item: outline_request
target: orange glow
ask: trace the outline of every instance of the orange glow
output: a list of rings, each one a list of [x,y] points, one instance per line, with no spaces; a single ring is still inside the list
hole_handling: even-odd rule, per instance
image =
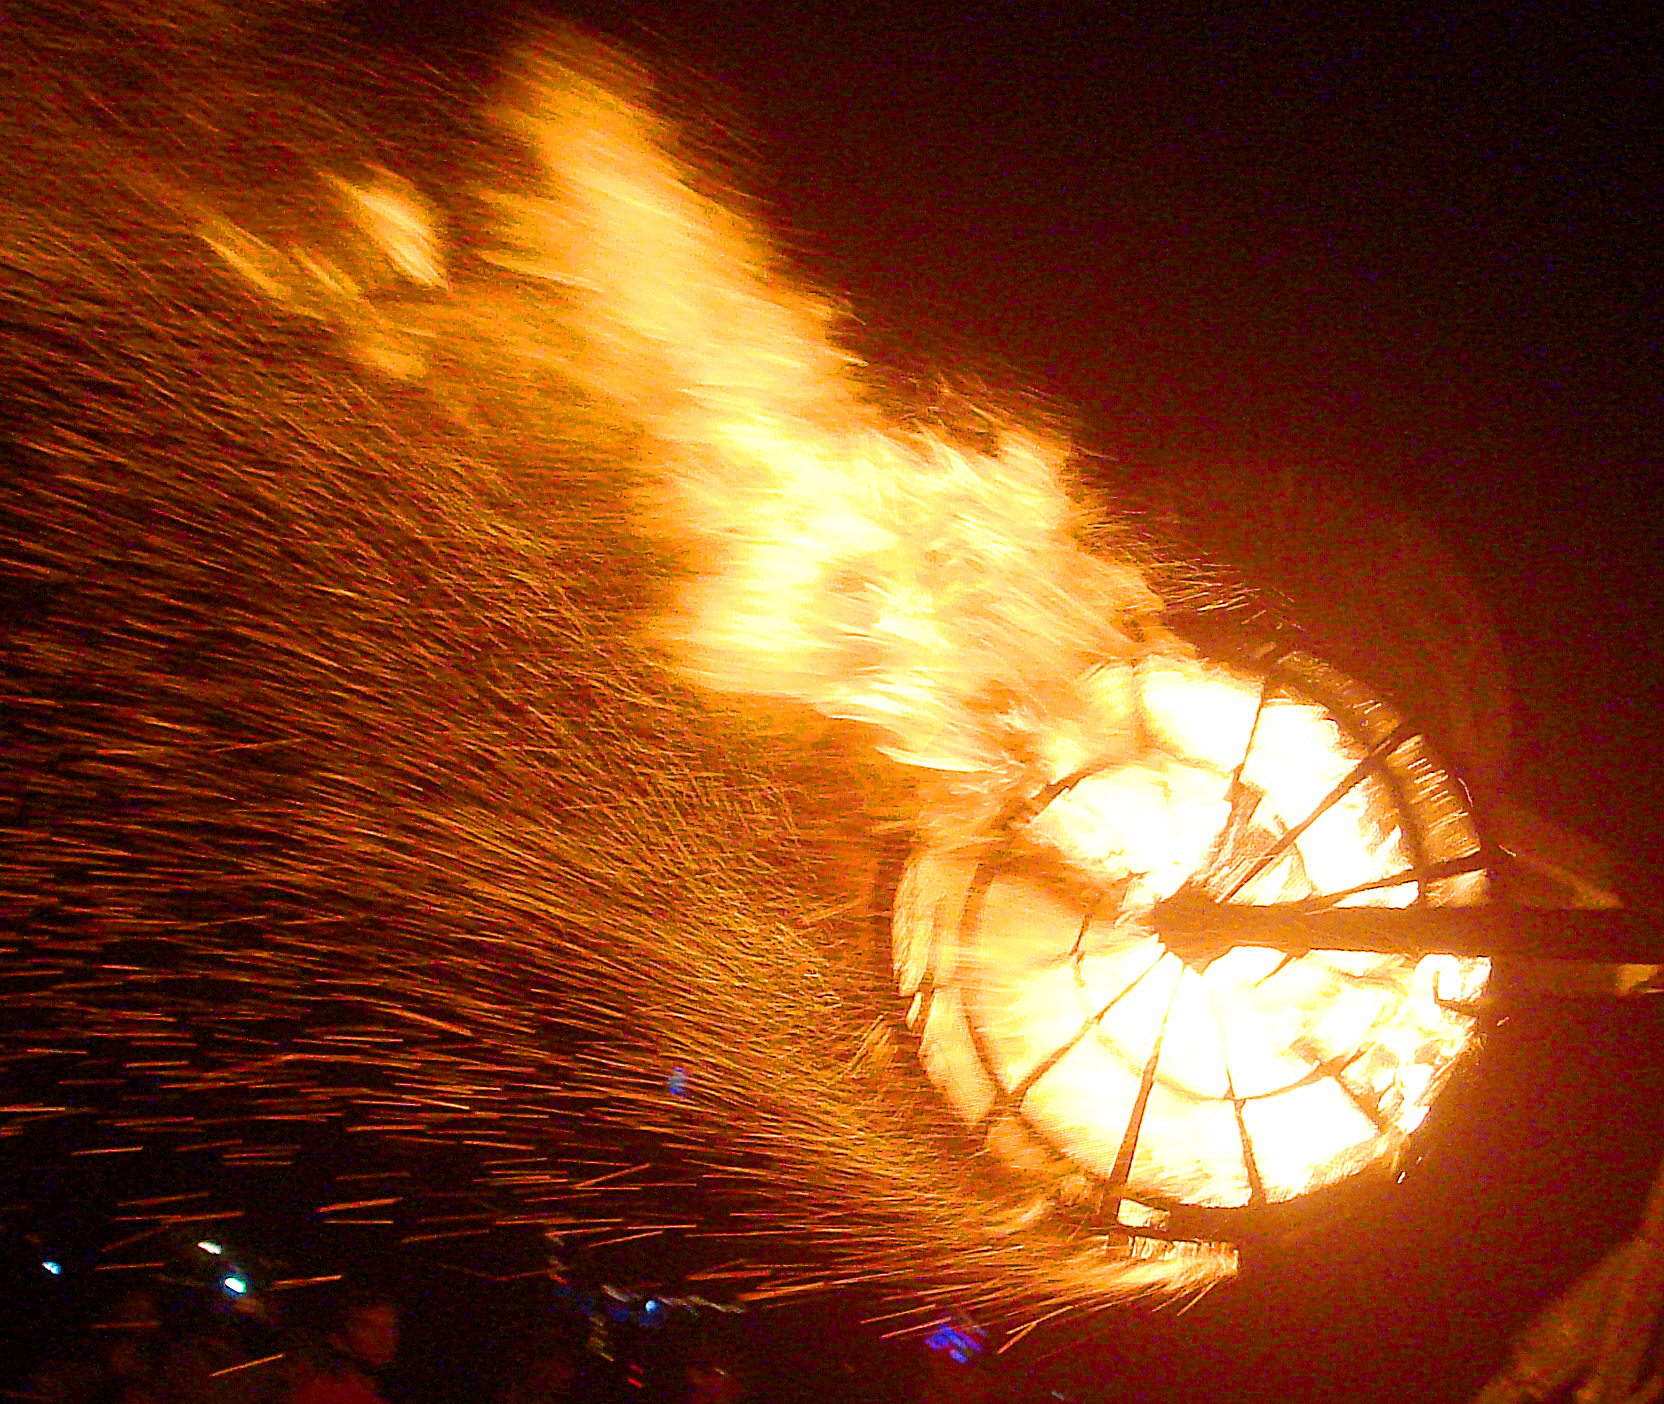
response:
[[[534,64],[504,120],[544,164],[554,198],[502,198],[498,262],[555,286],[580,309],[575,371],[652,429],[661,465],[639,494],[637,523],[695,565],[657,636],[685,677],[715,691],[797,702],[869,728],[880,751],[913,775],[926,847],[909,866],[896,907],[895,960],[927,1074],[967,1124],[986,1128],[1012,1164],[1047,1160],[1150,1204],[1240,1205],[1288,1199],[1389,1154],[1420,1121],[1471,1025],[1437,1001],[1472,998],[1485,980],[1485,964],[1315,953],[1288,963],[1267,950],[1236,950],[1193,968],[1154,941],[1141,919],[1188,881],[1240,903],[1273,903],[1347,891],[1417,867],[1398,812],[1378,777],[1345,787],[1362,753],[1319,705],[1262,693],[1259,679],[1204,665],[1148,624],[1160,603],[1133,567],[1078,546],[1084,512],[1064,488],[1068,445],[1003,425],[988,453],[922,430],[900,430],[861,386],[856,362],[833,342],[827,304],[794,288],[761,232],[699,192],[654,119],[580,64]],[[1020,835],[1031,865],[1002,870],[977,890],[978,837],[1014,802],[1078,775]],[[1360,905],[1479,899],[1482,876],[1425,891],[1414,878],[1340,899]],[[1254,856],[1308,820],[1280,857],[1255,867]],[[1467,834],[1465,811],[1446,805],[1439,822]],[[1233,816],[1249,822],[1233,843],[1222,842]]]
[[[574,369],[654,430],[661,465],[637,501],[640,528],[674,545],[696,568],[657,634],[684,675],[713,690],[797,702],[870,728],[882,751],[961,803],[932,811],[943,826],[978,819],[1011,788],[1051,778],[1084,755],[1080,723],[1093,709],[1094,668],[1132,652],[1129,616],[1154,614],[1160,603],[1131,565],[1086,553],[1075,542],[1085,515],[1063,486],[1068,444],[989,419],[997,446],[981,453],[923,428],[901,430],[861,383],[859,363],[835,343],[828,304],[793,287],[763,233],[704,195],[668,150],[661,124],[575,63],[529,67],[523,91],[504,119],[544,163],[559,200],[503,199],[500,262],[551,283],[579,304],[583,341]]]
[[[1391,1155],[1425,1117],[1432,1097],[1471,1033],[1472,1018],[1452,1007],[1475,999],[1488,973],[1487,961],[1315,952],[1296,957],[1244,946],[1187,962],[1150,934],[1150,908],[1186,884],[1243,903],[1307,900],[1405,874],[1406,881],[1337,897],[1345,905],[1408,905],[1420,892],[1407,837],[1384,779],[1368,774],[1336,796],[1364,753],[1318,705],[1268,689],[1260,680],[1188,659],[1164,658],[1144,665],[1137,697],[1152,737],[1141,756],[1085,774],[1021,830],[1004,859],[978,861],[937,849],[918,853],[908,866],[895,907],[895,965],[902,994],[915,994],[912,1018],[926,1071],[969,1125],[1002,1124],[991,1143],[1016,1161],[1034,1142],[1112,1191],[1158,1206],[1243,1207],[1293,1198]],[[1436,893],[1438,901],[1481,900],[1485,881],[1475,873]],[[1255,870],[1250,860],[1294,832],[1285,852]],[[1227,842],[1234,794],[1238,824]]]
[[[762,230],[702,192],[662,123],[635,98],[645,79],[613,55],[579,52],[526,59],[496,118],[541,169],[532,189],[489,192],[488,277],[448,269],[437,214],[391,176],[324,182],[339,222],[381,265],[283,245],[205,214],[200,236],[261,293],[341,326],[344,345],[376,371],[420,378],[446,325],[465,328],[530,376],[552,371],[567,401],[574,386],[640,435],[647,471],[629,487],[633,526],[683,563],[673,601],[649,632],[675,672],[709,692],[798,704],[859,725],[913,787],[920,841],[895,898],[894,967],[927,1076],[1000,1161],[1042,1181],[1053,1204],[1109,1194],[1121,1225],[1158,1229],[1173,1206],[1239,1207],[1286,1200],[1390,1155],[1416,1125],[1470,1032],[1470,1020],[1439,1002],[1471,999],[1485,982],[1485,963],[1239,949],[1187,961],[1158,943],[1145,923],[1155,905],[1189,884],[1222,901],[1272,904],[1323,895],[1360,906],[1480,900],[1482,876],[1422,878],[1424,857],[1463,857],[1477,847],[1464,806],[1415,738],[1394,786],[1359,766],[1397,764],[1393,717],[1359,742],[1320,705],[1196,658],[1157,624],[1160,602],[1133,564],[1080,546],[1093,515],[1066,490],[1067,443],[990,418],[978,449],[885,411],[835,337],[829,304],[794,287]],[[1206,1281],[1233,1269],[1229,1249],[1118,1240],[1110,1271],[1131,1289]],[[380,294],[400,282],[447,295],[430,320]],[[1396,793],[1415,789],[1429,832],[1412,842]],[[1042,793],[1052,797],[1013,834],[999,818]]]
[[[242,227],[216,211],[197,211],[198,235],[251,287],[297,312],[338,326],[345,349],[379,373],[420,380],[452,331],[503,339],[499,354],[535,375],[549,369],[646,433],[648,472],[631,487],[636,529],[670,547],[687,568],[672,606],[651,626],[655,641],[683,677],[712,691],[801,704],[859,725],[933,797],[928,822],[945,831],[975,829],[1013,792],[1039,786],[1103,751],[1116,674],[1105,665],[1133,657],[1161,603],[1131,563],[1084,551],[1077,540],[1094,517],[1065,488],[1066,441],[988,416],[980,449],[892,415],[864,385],[858,360],[836,342],[831,305],[794,285],[762,229],[702,192],[664,123],[636,98],[648,82],[619,55],[575,46],[527,57],[494,115],[541,169],[532,190],[486,191],[488,278],[452,269],[438,213],[411,184],[380,170],[355,179],[325,172],[317,192],[331,233],[313,241]],[[541,295],[546,318],[526,311]]]

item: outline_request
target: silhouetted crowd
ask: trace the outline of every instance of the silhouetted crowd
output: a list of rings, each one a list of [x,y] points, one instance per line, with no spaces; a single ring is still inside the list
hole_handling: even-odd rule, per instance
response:
[[[309,1320],[282,1321],[269,1296],[167,1291],[153,1284],[128,1288],[94,1309],[87,1325],[72,1341],[52,1347],[11,1396],[52,1404],[449,1404],[464,1400],[501,1404],[739,1404],[746,1400],[899,1401],[911,1404],[989,1404],[1028,1398],[1032,1392],[964,1354],[918,1340],[880,1367],[830,1343],[820,1359],[790,1367],[764,1364],[742,1338],[709,1325],[650,1330],[616,1326],[604,1309],[586,1313],[567,1299],[539,1300],[531,1311],[509,1312],[484,1293],[437,1309],[427,1293],[409,1295],[426,1313],[414,1313],[388,1288],[343,1281],[304,1296]],[[963,1345],[964,1333],[946,1333]]]
[[[402,1314],[398,1301],[388,1292],[350,1285],[339,1290],[316,1322],[290,1329],[274,1321],[261,1304],[185,1312],[182,1319],[169,1320],[159,1290],[148,1286],[122,1292],[92,1324],[76,1349],[49,1358],[29,1376],[25,1397],[47,1404],[408,1404],[417,1398],[387,1382],[401,1348]],[[611,1397],[603,1361],[588,1361],[574,1324],[555,1323],[524,1334],[514,1358],[500,1360],[500,1377],[483,1381],[479,1399],[507,1404],[549,1404]],[[690,1366],[685,1400],[737,1400],[738,1394],[711,1393]]]

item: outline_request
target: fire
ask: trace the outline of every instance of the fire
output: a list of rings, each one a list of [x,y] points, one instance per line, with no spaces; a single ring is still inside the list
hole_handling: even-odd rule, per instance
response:
[[[674,597],[647,631],[676,674],[707,692],[803,706],[861,727],[916,792],[920,841],[895,899],[894,964],[927,1075],[1001,1162],[1043,1183],[1053,1203],[1107,1193],[1123,1225],[1148,1230],[1184,1208],[1245,1208],[1287,1200],[1390,1156],[1419,1122],[1471,1031],[1458,1006],[1483,986],[1485,962],[1219,948],[1207,953],[1166,950],[1148,927],[1155,904],[1189,886],[1228,904],[1329,899],[1359,906],[1479,900],[1482,877],[1429,877],[1432,864],[1478,852],[1464,804],[1423,743],[1377,703],[1332,707],[1260,674],[1203,663],[1157,623],[1161,603],[1132,562],[1082,547],[1093,514],[1069,491],[1066,442],[989,419],[991,448],[976,448],[887,412],[837,338],[830,304],[795,287],[763,232],[705,192],[640,95],[646,80],[613,54],[534,53],[496,112],[500,127],[541,169],[536,187],[488,193],[487,275],[446,267],[436,213],[393,177],[329,181],[344,229],[380,248],[385,278],[445,294],[443,312],[398,303],[374,277],[205,216],[200,234],[244,280],[299,312],[340,322],[345,346],[378,373],[427,377],[457,339],[493,349],[530,378],[547,367],[643,434],[645,468],[630,485],[633,528],[681,562]],[[1122,1240],[1108,1272],[1135,1286],[1202,1282],[1232,1269],[1230,1250]]]
[[[641,106],[620,98],[617,72],[570,60],[531,65],[507,122],[542,161],[558,200],[503,199],[501,263],[557,285],[579,301],[586,342],[580,368],[602,395],[626,398],[661,446],[659,467],[638,495],[638,526],[696,565],[656,633],[682,673],[712,691],[791,701],[870,728],[889,757],[936,780],[979,816],[992,795],[1052,777],[1081,753],[1074,734],[1092,706],[1082,689],[1106,660],[1130,656],[1139,618],[1154,615],[1160,603],[1132,564],[1083,551],[1076,540],[1088,517],[1066,489],[1067,443],[1004,425],[992,452],[976,451],[928,429],[900,429],[861,383],[859,362],[836,344],[829,305],[794,288],[762,233],[699,191],[661,125]]]
[[[904,995],[931,965],[934,995],[916,1014],[927,1070],[966,1120],[981,1127],[1008,1102],[1050,1143],[1090,1175],[1156,1201],[1231,1206],[1290,1198],[1390,1153],[1419,1122],[1472,1022],[1446,1008],[1484,983],[1482,961],[1418,966],[1393,958],[1235,950],[1194,969],[1140,928],[1140,916],[1199,874],[1231,901],[1269,903],[1350,891],[1401,873],[1406,880],[1340,900],[1405,905],[1420,894],[1410,842],[1379,779],[1342,787],[1361,756],[1319,706],[1263,700],[1258,682],[1198,664],[1171,640],[1150,651],[1132,624],[1159,604],[1132,566],[1085,553],[1076,543],[1082,513],[1063,486],[1067,447],[1012,432],[993,454],[890,428],[831,339],[825,306],[792,290],[760,236],[696,192],[651,121],[572,68],[538,71],[538,100],[515,124],[574,200],[550,225],[545,206],[516,205],[517,266],[581,290],[612,335],[595,360],[613,394],[650,363],[669,379],[649,387],[641,409],[667,447],[664,467],[645,493],[643,524],[702,562],[661,633],[685,674],[713,690],[797,701],[872,729],[887,757],[930,776],[921,823],[940,835],[964,836],[1009,799],[1093,767],[1035,818],[1025,839],[1112,902],[1094,919],[1041,876],[996,876],[965,933],[974,865],[945,849],[914,860],[895,928]],[[1252,861],[1308,815],[1311,822],[1275,861]],[[1474,900],[1483,886],[1477,877],[1438,900]]]
[[[1482,874],[1424,882],[1428,864],[1479,849],[1472,827],[1456,817],[1449,782],[1423,766],[1424,751],[1378,703],[1367,718],[1387,739],[1368,749],[1300,690],[1192,659],[1154,658],[1137,670],[1136,702],[1148,725],[1142,754],[1087,771],[1015,831],[968,855],[938,845],[913,857],[896,900],[895,965],[927,1071],[962,1117],[1010,1162],[1045,1165],[1060,1183],[1072,1173],[1154,1208],[1242,1208],[1288,1200],[1391,1157],[1421,1120],[1473,1029],[1464,1007],[1483,989],[1488,961],[1330,952],[1291,955],[1221,942],[1214,951],[1169,951],[1150,930],[1151,909],[1186,883],[1223,900],[1258,903],[1330,900],[1337,904],[1389,906],[1482,899]],[[1411,769],[1425,784],[1406,806],[1398,782]]]
[[[1484,984],[1484,963],[1234,950],[1189,965],[1140,925],[1155,904],[1189,881],[1233,902],[1274,903],[1342,892],[1350,904],[1477,900],[1483,878],[1454,879],[1429,894],[1389,784],[1373,775],[1347,787],[1363,753],[1321,706],[1267,696],[1263,681],[1203,664],[1151,623],[1161,604],[1133,566],[1080,547],[1086,512],[1066,489],[1067,444],[1003,426],[995,450],[980,453],[925,429],[900,429],[861,384],[859,363],[836,344],[829,305],[796,289],[762,232],[701,192],[661,123],[627,95],[644,81],[614,58],[532,62],[502,120],[542,163],[550,195],[500,197],[497,262],[574,300],[585,341],[573,364],[598,394],[626,402],[658,443],[658,466],[637,491],[637,525],[694,566],[654,631],[681,674],[713,692],[799,703],[868,728],[882,753],[914,775],[928,847],[913,859],[896,909],[896,963],[929,1074],[967,1123],[986,1129],[1010,1162],[1061,1161],[1127,1197],[1161,1205],[1239,1206],[1288,1199],[1389,1155],[1419,1122],[1472,1024],[1449,1008]],[[979,890],[974,840],[1004,807],[1082,771],[1023,832],[1035,870],[1001,871]],[[1310,817],[1298,839],[1272,858],[1278,839]]]
[[[973,448],[927,426],[907,426],[863,384],[861,362],[836,342],[832,306],[796,287],[761,229],[703,191],[666,126],[641,99],[647,78],[614,52],[570,42],[527,56],[495,113],[501,132],[533,157],[542,178],[530,189],[486,191],[485,277],[448,267],[441,217],[412,184],[381,170],[357,180],[326,173],[319,193],[333,205],[334,245],[314,247],[198,211],[198,236],[246,283],[295,312],[337,324],[345,349],[380,374],[430,381],[440,397],[462,401],[433,352],[483,354],[482,341],[533,376],[547,367],[650,436],[630,502],[637,533],[667,545],[683,567],[675,598],[649,630],[677,672],[707,691],[795,703],[867,728],[882,754],[908,768],[928,797],[926,823],[962,833],[985,821],[1010,794],[1049,783],[1110,744],[1114,668],[1140,655],[1162,604],[1134,564],[1079,544],[1096,519],[1069,491],[1067,442],[987,416],[989,448]]]

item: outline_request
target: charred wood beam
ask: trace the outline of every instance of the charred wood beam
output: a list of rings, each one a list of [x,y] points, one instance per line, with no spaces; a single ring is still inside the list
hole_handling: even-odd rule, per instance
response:
[[[1183,892],[1156,907],[1149,920],[1151,930],[1168,948],[1192,964],[1202,964],[1236,946],[1265,947],[1290,952],[1325,950],[1411,955],[1442,954],[1469,957],[1566,960],[1664,966],[1664,913],[1623,908],[1595,910],[1526,908],[1498,904],[1461,907],[1327,908],[1220,904]]]

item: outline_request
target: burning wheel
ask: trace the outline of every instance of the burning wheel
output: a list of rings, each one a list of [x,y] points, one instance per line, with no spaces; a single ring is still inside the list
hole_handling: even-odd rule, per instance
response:
[[[1098,757],[1007,811],[973,852],[939,843],[918,849],[904,865],[893,907],[893,969],[925,1073],[1000,1161],[1046,1182],[1055,1201],[1088,1205],[1135,1233],[1177,1238],[1243,1238],[1288,1221],[1353,1181],[1390,1172],[1471,1038],[1489,961],[1455,956],[1276,950],[1234,941],[1225,912],[1204,937],[1162,938],[1152,918],[1161,902],[1185,891],[1226,907],[1298,904],[1300,909],[1438,907],[1482,902],[1487,891],[1486,856],[1464,791],[1400,712],[1304,652],[1270,650],[1222,662],[1153,654],[1093,680],[1115,739]]]

